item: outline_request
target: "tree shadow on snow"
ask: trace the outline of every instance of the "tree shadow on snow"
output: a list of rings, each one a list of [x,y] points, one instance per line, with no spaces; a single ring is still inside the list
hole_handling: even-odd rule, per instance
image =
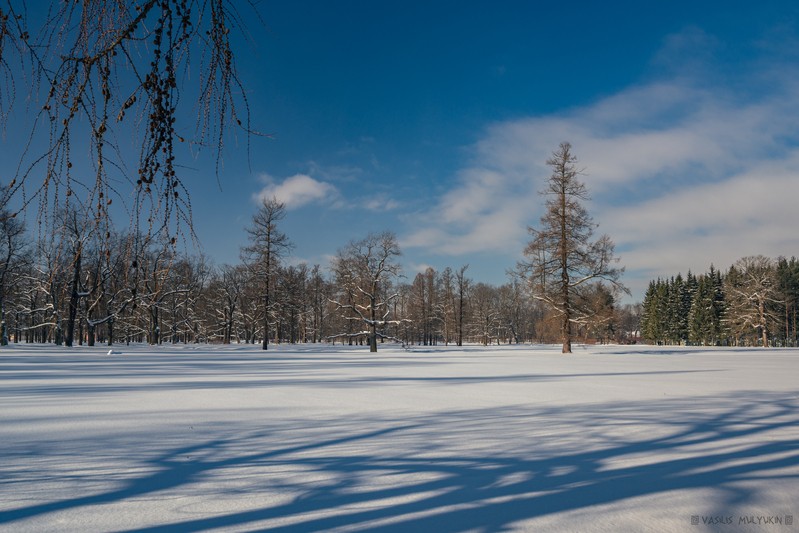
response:
[[[205,499],[247,497],[251,508],[197,517],[135,531],[192,531],[239,526],[269,527],[270,531],[321,531],[346,526],[377,531],[425,531],[502,530],[524,520],[675,491],[712,488],[718,496],[720,510],[757,501],[757,485],[774,479],[799,480],[799,394],[760,393],[715,398],[527,409],[513,407],[369,420],[302,421],[247,434],[225,435],[158,453],[145,460],[143,474],[126,480],[115,490],[8,510],[0,514],[0,526],[60,511],[155,496],[161,493],[195,495],[205,489]],[[262,494],[293,494],[290,500],[252,508],[252,498]],[[239,476],[250,478],[244,495],[226,491],[223,487]],[[220,481],[217,494],[213,480]]]

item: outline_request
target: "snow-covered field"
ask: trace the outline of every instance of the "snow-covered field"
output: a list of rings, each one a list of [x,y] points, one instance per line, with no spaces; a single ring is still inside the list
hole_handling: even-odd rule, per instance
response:
[[[799,350],[657,348],[653,347],[577,347],[574,355],[561,356],[557,347],[416,347],[409,351],[384,345],[373,355],[364,347],[278,346],[266,353],[253,346],[114,347],[122,353],[108,356],[108,347],[71,349],[18,345],[0,350],[0,531],[361,531],[799,531]]]

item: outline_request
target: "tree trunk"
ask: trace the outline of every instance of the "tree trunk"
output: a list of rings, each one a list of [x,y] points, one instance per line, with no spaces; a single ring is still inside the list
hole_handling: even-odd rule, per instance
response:
[[[0,345],[4,346],[8,345],[8,340],[7,329],[5,319],[5,312],[4,303],[2,297],[2,288],[0,288]]]
[[[376,305],[376,297],[374,296],[377,292],[377,286],[375,283],[373,286],[372,295],[374,295],[370,298],[371,316],[372,323],[371,324],[370,349],[370,352],[377,352],[376,311],[375,307]]]
[[[79,280],[81,268],[81,249],[79,244],[74,263],[73,276],[71,287],[71,292],[69,306],[69,310],[65,342],[67,347],[72,347],[74,340],[74,331],[79,299]]]
[[[160,330],[158,312],[157,307],[153,306],[150,313],[151,315],[151,320],[150,345],[156,345],[160,344]]]
[[[458,326],[457,337],[457,346],[461,347],[463,342],[463,317],[464,309],[463,294],[461,293],[459,300]]]
[[[789,330],[789,319],[788,304],[787,299],[784,303],[785,309],[785,324],[784,322],[785,330],[785,339],[783,347],[784,346],[788,346]]]
[[[267,250],[266,261],[266,270],[265,293],[264,323],[264,338],[262,347],[263,351],[268,349],[269,321],[269,302],[270,304],[269,292],[270,284],[269,284],[271,261],[270,253]]]
[[[570,283],[568,269],[568,251],[566,245],[566,235],[567,227],[565,198],[565,191],[562,197],[562,218],[561,222],[562,226],[561,257],[561,294],[563,309],[562,340],[562,354],[568,354],[572,353],[572,348],[571,344],[572,338],[571,309],[570,294]]]
[[[87,334],[88,338],[87,343],[88,346],[95,346],[96,337],[96,333],[95,332],[96,326],[91,323],[89,323],[87,327]]]

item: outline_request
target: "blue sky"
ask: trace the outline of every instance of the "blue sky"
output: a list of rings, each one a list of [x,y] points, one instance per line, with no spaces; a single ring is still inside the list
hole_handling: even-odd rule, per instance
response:
[[[218,263],[235,263],[260,195],[277,195],[289,208],[283,227],[295,245],[290,261],[326,264],[339,247],[372,231],[393,230],[399,236],[407,278],[429,265],[439,269],[467,264],[472,279],[499,284],[521,256],[529,225],[537,225],[543,201],[538,194],[550,172],[544,163],[561,141],[571,141],[593,199],[588,207],[600,230],[613,238],[635,300],[640,300],[648,280],[689,270],[704,272],[712,263],[723,269],[744,255],[799,255],[796,202],[799,197],[799,93],[797,9],[794,2],[692,2],[435,1],[431,2],[303,1],[258,3],[265,24],[249,23],[250,41],[240,49],[239,65],[256,128],[273,136],[252,139],[248,158],[245,138],[228,137],[219,186],[210,164],[189,161],[186,178],[203,251]]]

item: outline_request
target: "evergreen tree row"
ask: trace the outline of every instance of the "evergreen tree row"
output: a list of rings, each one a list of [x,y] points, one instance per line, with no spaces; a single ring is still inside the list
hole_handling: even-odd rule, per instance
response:
[[[710,346],[797,346],[797,308],[799,300],[799,261],[782,257],[775,260],[762,256],[752,256],[740,259],[724,273],[711,266],[708,272],[696,276],[689,271],[684,278],[681,273],[668,279],[658,279],[650,282],[642,305],[641,336],[647,342],[658,344],[684,344]]]

